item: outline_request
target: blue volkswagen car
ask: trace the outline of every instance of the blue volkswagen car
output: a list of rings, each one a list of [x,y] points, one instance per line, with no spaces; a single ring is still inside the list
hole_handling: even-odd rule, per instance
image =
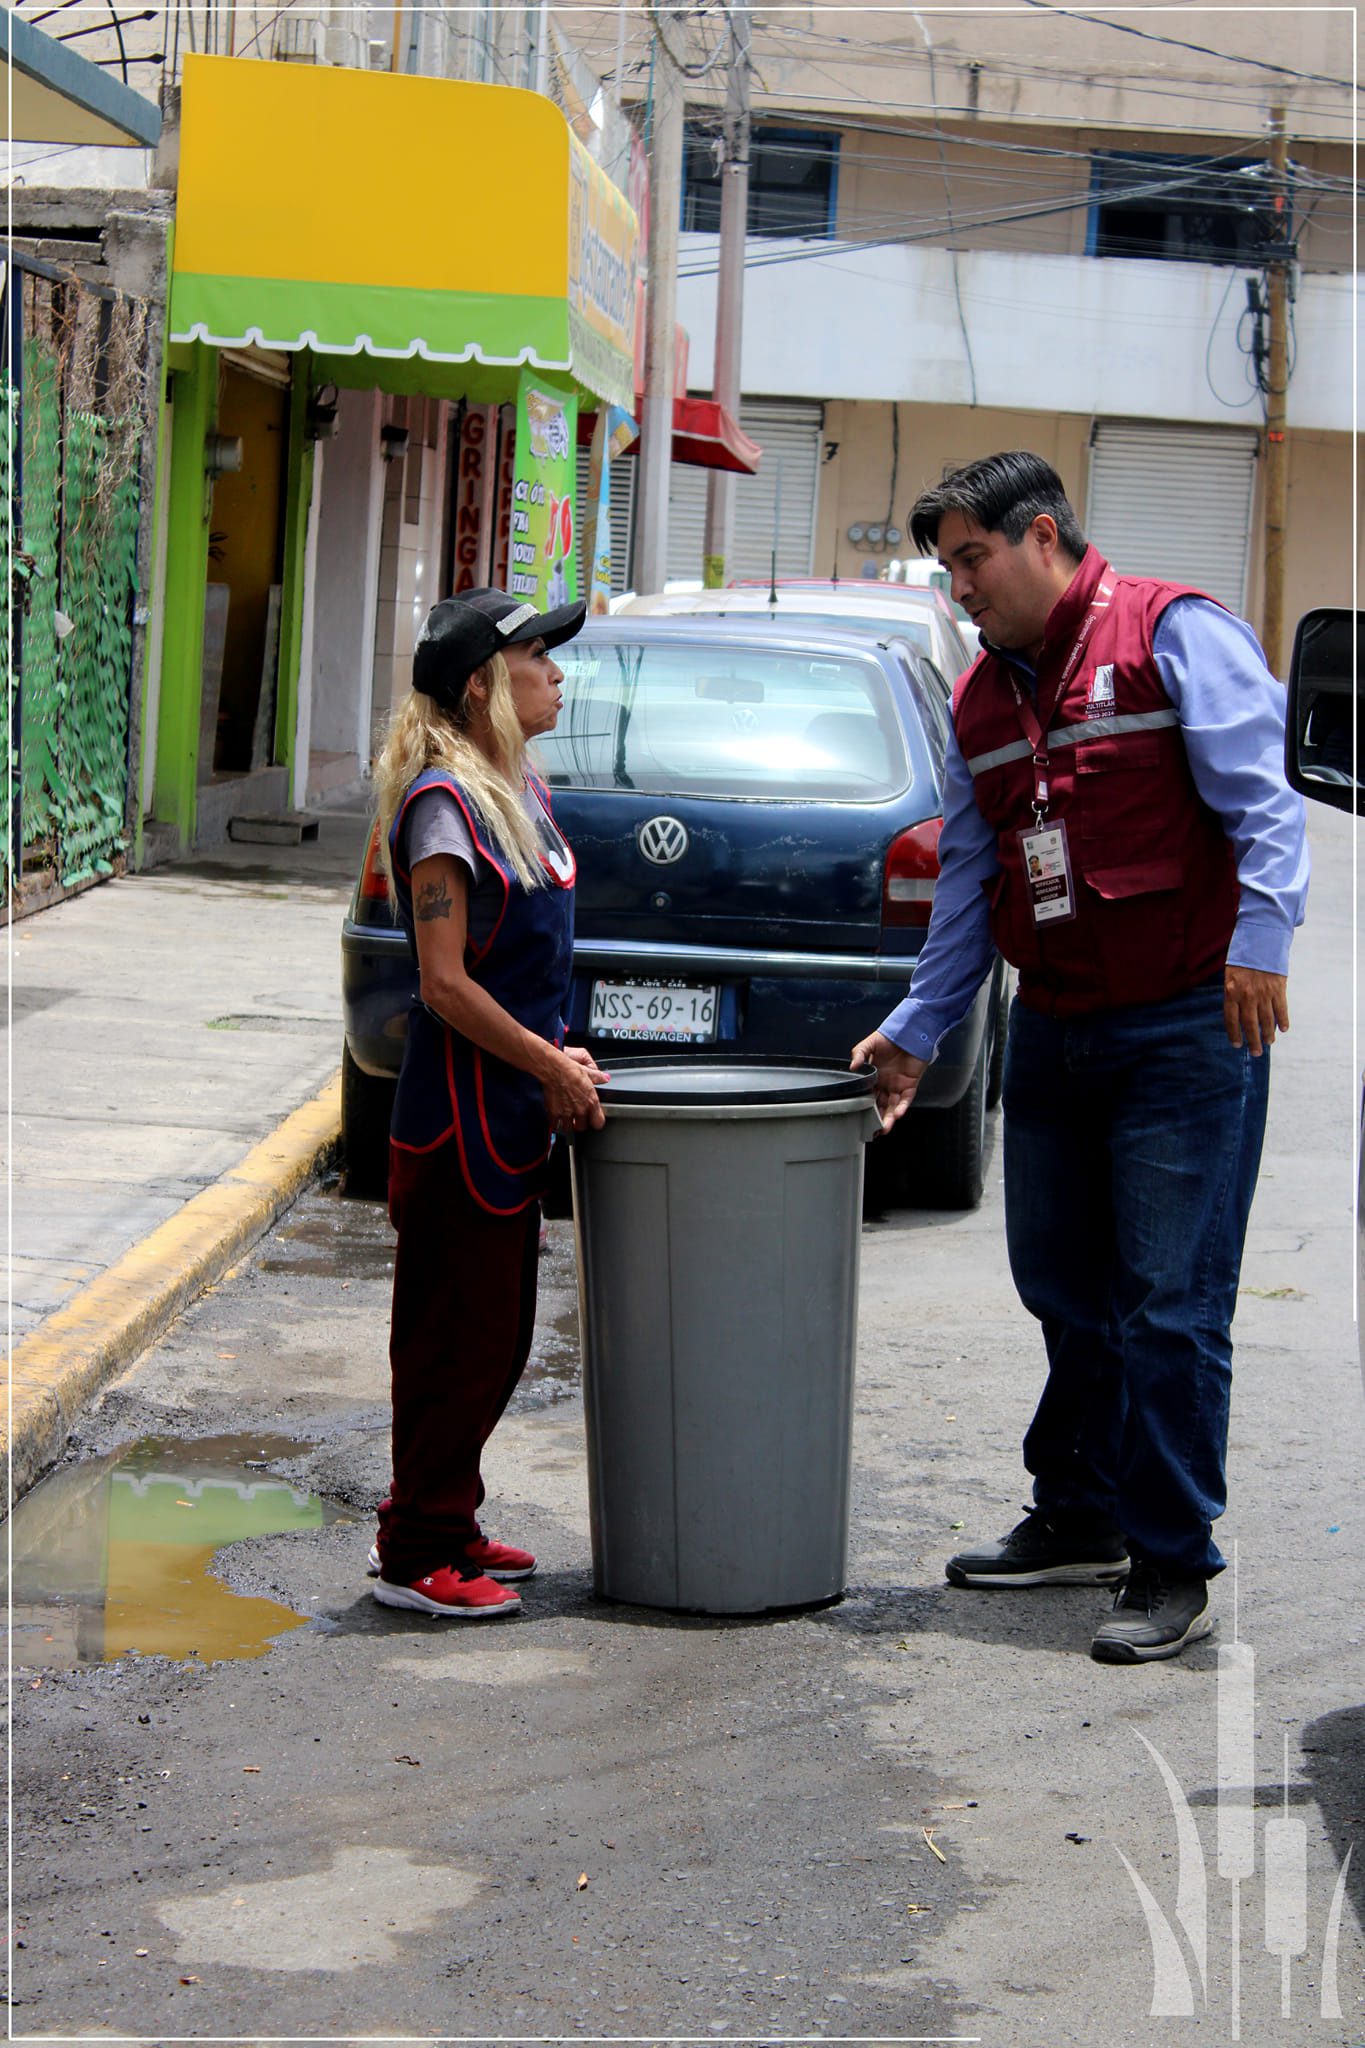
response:
[[[535,755],[578,863],[574,972],[568,1030],[609,1068],[613,1057],[650,1052],[843,1060],[905,994],[927,929],[936,879],[949,688],[931,661],[905,640],[778,616],[746,619],[620,617],[594,620],[557,656],[566,674],[559,728],[535,743]],[[351,1186],[382,1186],[388,1113],[417,973],[403,936],[394,926],[373,845],[343,930],[345,1131]],[[1006,975],[1000,962],[968,1018],[947,1038],[910,1114],[878,1153],[881,1183],[934,1207],[972,1207],[980,1198],[988,1110],[999,1096]]]

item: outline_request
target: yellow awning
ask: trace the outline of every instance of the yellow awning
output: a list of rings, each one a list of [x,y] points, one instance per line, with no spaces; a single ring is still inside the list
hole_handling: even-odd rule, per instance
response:
[[[184,66],[179,185],[170,310],[171,339],[314,352],[361,380],[430,391],[496,383],[483,374],[452,378],[455,365],[507,370],[509,396],[520,364],[565,374],[591,396],[630,403],[637,223],[627,202],[582,148],[551,101],[530,92],[426,77],[191,56]]]

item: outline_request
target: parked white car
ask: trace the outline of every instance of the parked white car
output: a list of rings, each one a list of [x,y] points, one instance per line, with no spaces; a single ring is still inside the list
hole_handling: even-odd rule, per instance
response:
[[[980,649],[980,635],[964,608],[950,600],[950,574],[933,558],[917,556],[909,558],[892,558],[887,565],[887,582],[894,587],[930,588],[941,591],[951,606],[960,633],[974,660]]]
[[[778,580],[775,593],[769,583],[736,584],[720,589],[666,592],[624,600],[613,609],[621,616],[731,616],[780,615],[785,623],[800,617],[855,629],[871,628],[881,636],[901,637],[932,661],[950,686],[976,656],[948,599],[936,588],[887,584],[881,580]]]

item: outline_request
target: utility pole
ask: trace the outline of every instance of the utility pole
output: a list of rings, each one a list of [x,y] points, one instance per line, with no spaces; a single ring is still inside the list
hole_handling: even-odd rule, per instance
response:
[[[666,578],[675,363],[678,243],[681,200],[684,104],[683,78],[671,61],[657,22],[654,33],[652,116],[649,143],[649,224],[645,388],[642,409],[633,581],[638,592],[662,591]]]
[[[1262,647],[1270,672],[1280,675],[1283,646],[1283,603],[1287,508],[1287,460],[1286,427],[1289,372],[1288,341],[1288,298],[1292,243],[1287,184],[1288,157],[1284,107],[1276,105],[1270,113],[1270,146],[1275,242],[1267,253],[1268,353],[1266,405],[1265,500]]]
[[[746,0],[737,0],[729,7],[731,47],[722,135],[721,192],[713,394],[715,401],[737,418],[741,399],[741,355],[745,252],[747,228],[750,134],[750,16]],[[736,476],[732,471],[712,470],[708,477],[702,580],[707,588],[722,588],[733,545]]]

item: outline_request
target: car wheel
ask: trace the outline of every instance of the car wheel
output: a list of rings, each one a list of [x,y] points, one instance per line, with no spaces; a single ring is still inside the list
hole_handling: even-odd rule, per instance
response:
[[[987,1080],[986,1109],[992,1110],[999,1106],[1003,1093],[1005,1056],[1009,1013],[1012,996],[1011,969],[1001,962],[999,991],[994,1011],[991,1051]]]
[[[342,1145],[345,1168],[345,1191],[349,1196],[386,1200],[388,1188],[389,1134],[395,1090],[394,1082],[366,1074],[353,1059],[349,1047],[344,1047],[342,1067]]]
[[[980,1202],[983,1189],[990,1045],[984,1037],[969,1087],[959,1102],[948,1109],[925,1110],[907,1120],[912,1147],[907,1176],[912,1199],[923,1206],[959,1210],[974,1209]]]

